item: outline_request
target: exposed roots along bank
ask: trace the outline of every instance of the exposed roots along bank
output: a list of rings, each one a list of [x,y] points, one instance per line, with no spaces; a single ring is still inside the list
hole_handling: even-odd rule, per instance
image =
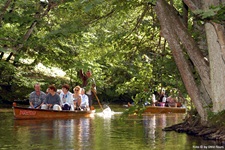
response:
[[[225,128],[224,126],[220,127],[213,125],[209,126],[205,126],[200,123],[200,119],[198,118],[189,117],[182,123],[177,124],[167,127],[164,128],[163,131],[174,131],[182,133],[187,133],[188,135],[199,136],[206,140],[215,140],[219,142],[220,144],[225,145]]]

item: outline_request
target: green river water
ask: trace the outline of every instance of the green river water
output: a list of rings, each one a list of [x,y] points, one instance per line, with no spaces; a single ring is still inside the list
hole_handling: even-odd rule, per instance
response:
[[[134,117],[130,117],[122,121],[119,119],[120,115],[125,109],[117,107],[112,110],[116,113],[111,116],[103,116],[100,110],[91,118],[70,119],[44,120],[14,120],[12,112],[0,112],[0,150],[78,150],[154,150],[174,150],[209,149],[222,149],[222,146],[216,145],[215,141],[211,141],[203,140],[198,137],[190,136],[184,133],[179,133],[172,131],[168,132],[162,131],[163,128],[170,125],[181,122],[185,115],[183,114],[152,114],[146,115],[140,118]]]

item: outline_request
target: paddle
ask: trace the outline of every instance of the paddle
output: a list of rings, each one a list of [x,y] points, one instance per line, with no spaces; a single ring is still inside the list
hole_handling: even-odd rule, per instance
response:
[[[103,112],[103,108],[97,95],[95,91],[93,89],[92,93],[93,92],[97,100],[99,105]]]

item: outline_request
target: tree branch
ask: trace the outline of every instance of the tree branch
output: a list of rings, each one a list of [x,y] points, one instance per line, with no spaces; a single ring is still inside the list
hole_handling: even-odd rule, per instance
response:
[[[1,27],[1,23],[4,15],[12,0],[7,0],[9,1],[6,1],[5,5],[3,7],[1,12],[2,12],[0,15],[0,25]]]
[[[33,31],[36,26],[37,22],[37,20],[33,21],[33,22],[28,30],[24,35],[22,39],[23,39],[22,43],[17,44],[13,49],[18,52],[19,52],[24,45],[24,43],[28,40],[31,35]],[[53,2],[54,1],[49,0],[48,6],[44,12],[43,14],[39,13],[36,13],[35,18],[38,19],[42,18],[47,15],[50,10],[57,6],[58,6],[58,4]],[[6,60],[7,61],[9,61],[14,54],[12,51]],[[15,61],[14,64],[16,64]]]
[[[91,24],[100,20],[108,17],[112,15],[115,11],[115,9],[112,9],[111,11],[103,16],[100,16],[98,17],[94,20],[86,24]]]
[[[138,27],[146,14],[148,12],[149,8],[149,4],[147,4],[146,6],[145,4],[145,9],[144,10],[140,16],[137,20],[135,27],[131,30],[130,34],[127,35],[124,39],[125,39],[131,35]]]
[[[193,12],[199,9],[193,2],[192,0],[183,0],[183,2],[187,5],[189,9]]]

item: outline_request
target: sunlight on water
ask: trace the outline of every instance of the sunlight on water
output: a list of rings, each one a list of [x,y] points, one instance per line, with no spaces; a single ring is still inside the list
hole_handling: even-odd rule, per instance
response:
[[[97,112],[93,117],[76,119],[40,120],[12,120],[13,116],[11,112],[4,113],[0,113],[0,119],[5,121],[0,121],[0,149],[43,149],[90,150],[136,150],[163,149],[168,150],[183,149],[185,150],[192,149],[196,146],[205,145],[215,145],[215,143],[211,141],[204,141],[196,137],[188,136],[184,133],[168,132],[162,131],[162,128],[181,122],[184,117],[184,114],[149,114],[139,118],[136,116],[132,116],[124,120],[119,119],[122,111],[114,112],[113,110],[108,114],[106,115],[102,112]]]

